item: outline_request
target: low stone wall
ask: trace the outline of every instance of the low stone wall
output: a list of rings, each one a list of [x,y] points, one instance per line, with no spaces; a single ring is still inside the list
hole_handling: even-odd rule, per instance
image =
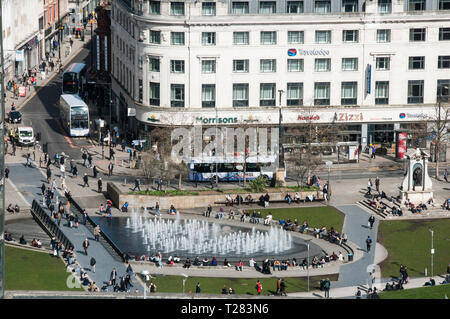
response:
[[[172,204],[177,208],[185,209],[206,207],[209,203],[213,206],[225,206],[222,204],[213,204],[216,202],[224,202],[226,194],[210,195],[198,195],[176,196],[165,196],[165,197],[145,195],[132,195],[121,192],[119,188],[114,185],[114,183],[108,182],[107,185],[107,192],[109,197],[115,206],[119,208],[126,202],[128,202],[130,208],[150,207],[155,206],[155,202],[159,202],[160,210],[169,209]],[[309,195],[313,195],[316,197],[322,197],[322,192],[318,191],[307,191],[305,192],[299,192],[302,199]],[[269,193],[271,200],[283,200],[286,193]],[[266,193],[252,193],[252,197],[257,200],[260,196]],[[229,194],[234,198],[237,194]],[[244,199],[247,194],[241,194]],[[296,192],[291,192],[292,197]]]

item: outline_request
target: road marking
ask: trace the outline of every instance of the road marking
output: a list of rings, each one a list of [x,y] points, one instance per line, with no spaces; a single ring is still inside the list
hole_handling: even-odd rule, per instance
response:
[[[27,201],[23,195],[12,181],[8,178],[7,180],[12,187],[21,198],[24,202],[31,206],[28,200]]]

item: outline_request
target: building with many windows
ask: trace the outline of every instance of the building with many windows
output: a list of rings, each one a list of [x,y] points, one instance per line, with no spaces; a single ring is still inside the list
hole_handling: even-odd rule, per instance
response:
[[[186,1],[119,0],[112,3],[112,69],[115,118],[140,134],[158,125],[173,126],[204,124],[215,125],[216,117],[219,125],[235,124],[250,118],[262,125],[276,126],[280,121],[288,137],[290,129],[310,121],[336,124],[340,141],[352,141],[366,145],[370,143],[394,142],[396,131],[408,131],[426,127],[426,119],[435,115],[437,99],[440,95],[443,101],[449,97],[450,71],[450,0],[296,0],[260,1],[256,0]],[[295,143],[298,139],[294,136],[289,142]]]

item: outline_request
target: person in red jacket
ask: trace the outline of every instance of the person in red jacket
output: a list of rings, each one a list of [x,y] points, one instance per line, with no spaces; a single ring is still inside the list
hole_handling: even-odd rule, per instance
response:
[[[262,286],[259,280],[258,279],[256,285],[257,295],[261,295],[262,290]]]

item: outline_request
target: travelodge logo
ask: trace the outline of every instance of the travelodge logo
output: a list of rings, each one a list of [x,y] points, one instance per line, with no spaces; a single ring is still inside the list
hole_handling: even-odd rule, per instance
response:
[[[406,118],[406,114],[405,113],[401,113],[400,112],[399,117],[402,119]]]
[[[296,56],[297,54],[297,50],[295,49],[289,49],[288,52],[288,56]]]

